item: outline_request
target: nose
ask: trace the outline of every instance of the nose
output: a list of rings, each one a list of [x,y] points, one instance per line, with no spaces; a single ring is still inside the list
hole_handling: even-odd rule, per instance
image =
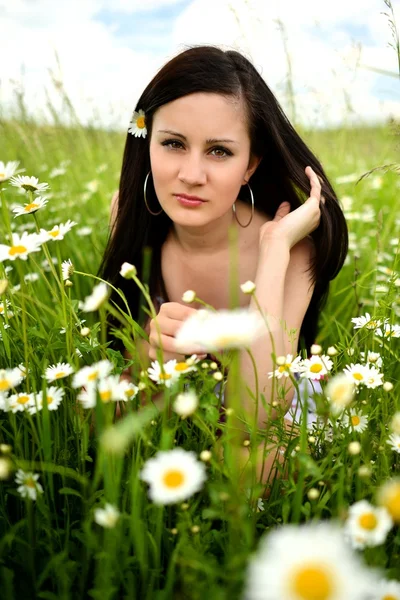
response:
[[[206,183],[207,177],[202,158],[194,153],[188,153],[184,158],[183,156],[180,166],[178,177],[178,179],[189,186],[203,185]]]

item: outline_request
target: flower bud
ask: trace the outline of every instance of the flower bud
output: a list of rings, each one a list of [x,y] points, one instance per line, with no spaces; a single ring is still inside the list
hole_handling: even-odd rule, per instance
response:
[[[186,303],[191,303],[194,301],[196,296],[196,292],[192,290],[186,290],[182,296],[182,301]]]

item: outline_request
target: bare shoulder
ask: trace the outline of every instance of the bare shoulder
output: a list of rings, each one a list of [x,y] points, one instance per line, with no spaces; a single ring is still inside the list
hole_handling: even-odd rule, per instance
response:
[[[114,226],[118,210],[118,205],[119,191],[117,190],[112,196],[110,212],[110,224],[111,228]]]

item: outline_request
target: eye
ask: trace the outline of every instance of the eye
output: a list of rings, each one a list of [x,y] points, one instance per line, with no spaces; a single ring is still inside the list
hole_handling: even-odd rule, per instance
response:
[[[173,144],[178,144],[181,148],[182,144],[180,141],[176,140],[166,140],[161,143],[162,146],[166,146],[169,147],[174,150],[179,148],[174,147]]]
[[[223,146],[220,146],[213,148],[212,152],[220,152],[224,154],[217,154],[213,155],[216,156],[218,158],[223,158],[226,156],[232,156],[232,152],[226,148],[222,147]]]

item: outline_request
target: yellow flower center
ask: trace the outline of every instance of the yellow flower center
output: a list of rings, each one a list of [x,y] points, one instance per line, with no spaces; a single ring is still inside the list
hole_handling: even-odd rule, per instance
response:
[[[48,395],[47,394],[46,401],[47,399],[47,404],[51,404],[53,401],[53,397]]]
[[[55,376],[56,379],[61,378],[62,378],[67,374],[63,371],[60,371],[56,373]]]
[[[145,117],[143,116],[139,116],[137,119],[136,123],[137,127],[141,129],[145,128]]]
[[[185,362],[180,362],[176,364],[174,368],[177,371],[184,371],[188,369],[189,365]]]
[[[286,363],[283,365],[279,366],[278,370],[280,371],[278,372],[283,372],[287,369],[290,369],[290,367],[292,363]]]
[[[362,374],[358,372],[354,372],[353,374],[353,378],[357,380],[361,381],[363,380],[363,376]]]
[[[9,389],[11,386],[9,381],[5,379],[1,380],[0,381],[0,391],[4,391]]]
[[[319,373],[322,369],[323,368],[321,364],[317,363],[315,363],[310,367],[310,371],[313,373]]]
[[[34,479],[31,477],[25,478],[24,485],[28,487],[34,488],[36,487],[36,483]]]
[[[352,415],[351,418],[351,422],[353,426],[355,426],[359,425],[361,420],[359,416],[355,415]]]
[[[5,173],[0,173],[0,179],[4,178],[5,177]]]
[[[298,598],[304,600],[327,600],[331,597],[333,590],[332,583],[332,578],[325,568],[317,564],[310,563],[308,566],[300,567],[297,571],[293,579],[293,591]]]
[[[375,515],[371,512],[369,513],[365,513],[359,517],[359,524],[362,529],[365,529],[371,531],[375,529],[378,523],[378,521]]]
[[[368,328],[373,328],[377,327],[378,324],[377,323],[375,320],[372,320],[368,322],[367,327]]]
[[[172,378],[171,374],[167,373],[160,373],[159,376],[160,379],[163,380],[168,380]]]
[[[382,600],[398,600],[398,597],[396,597],[391,594],[385,594],[382,598]]]
[[[19,404],[24,404],[28,402],[30,398],[29,397],[28,395],[22,395],[18,397],[17,402]]]
[[[0,305],[0,313],[3,313],[4,312],[4,308],[3,305]]]
[[[164,483],[167,487],[171,488],[175,488],[180,487],[183,483],[185,479],[184,475],[181,471],[175,470],[171,470],[166,472],[163,478]]]
[[[15,245],[17,246],[12,246],[9,250],[8,254],[11,256],[18,255],[16,254],[21,254],[25,252],[27,252],[27,248],[25,246],[19,245]]]
[[[39,207],[39,204],[32,202],[24,207],[24,211],[26,211],[27,212]]]
[[[100,399],[104,402],[109,402],[111,398],[111,391],[109,390],[104,391],[100,392]]]
[[[60,231],[57,227],[57,229],[48,232],[50,236],[54,237],[54,238],[58,236],[60,232]]]
[[[134,395],[134,390],[129,389],[125,391],[125,395],[128,399],[129,398]]]
[[[98,371],[96,370],[92,372],[88,377],[88,381],[92,381],[96,379],[98,376]]]
[[[396,523],[400,523],[400,484],[394,487],[386,492],[381,502],[386,508],[390,514],[392,518]]]

